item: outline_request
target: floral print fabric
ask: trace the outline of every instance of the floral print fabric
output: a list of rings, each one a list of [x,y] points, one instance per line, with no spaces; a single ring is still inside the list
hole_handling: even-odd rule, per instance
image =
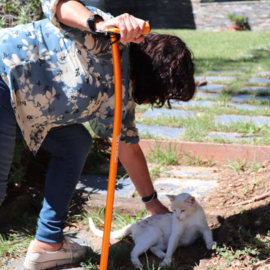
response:
[[[60,23],[55,15],[56,7],[58,0],[42,0],[43,10],[47,17],[46,19],[25,25],[20,25],[13,28],[4,29],[0,31],[1,56],[0,69],[0,74],[2,78],[9,87],[11,92],[11,103],[19,126],[26,142],[32,152],[36,154],[50,129],[57,126],[84,122],[89,121],[94,132],[101,137],[107,137],[112,136],[114,109],[114,79],[111,49],[108,38],[93,36],[88,32],[65,26]],[[123,91],[121,140],[127,143],[138,143],[139,137],[134,123],[135,105],[129,85],[129,46],[120,45],[122,71]],[[87,7],[92,13],[99,14],[105,21],[112,17],[93,7]]]

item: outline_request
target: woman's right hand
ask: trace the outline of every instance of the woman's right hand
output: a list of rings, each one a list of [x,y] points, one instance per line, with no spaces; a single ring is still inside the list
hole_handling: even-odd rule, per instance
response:
[[[139,43],[145,38],[142,34],[143,31],[147,23],[143,20],[135,17],[127,13],[126,13],[107,21],[100,21],[95,24],[96,28],[96,30],[100,30],[104,32],[105,32],[108,27],[113,26],[119,28],[121,37],[120,40],[121,43],[124,44],[132,42],[135,43]]]

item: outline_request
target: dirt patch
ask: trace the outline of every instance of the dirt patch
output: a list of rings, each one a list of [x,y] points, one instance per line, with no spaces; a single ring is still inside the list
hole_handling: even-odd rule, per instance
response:
[[[206,214],[212,218],[208,220],[210,226],[213,231],[214,239],[220,248],[216,254],[212,254],[212,258],[207,261],[208,268],[204,268],[204,264],[196,269],[252,269],[257,262],[268,258],[270,250],[270,240],[269,236],[270,228],[270,196],[266,197],[258,201],[254,201],[255,198],[270,191],[269,170],[269,164],[264,164],[258,172],[248,173],[244,168],[238,173],[222,168],[218,188],[211,192],[207,199],[207,204],[203,205]],[[242,206],[243,201],[247,203]],[[215,221],[212,217],[216,217]]]

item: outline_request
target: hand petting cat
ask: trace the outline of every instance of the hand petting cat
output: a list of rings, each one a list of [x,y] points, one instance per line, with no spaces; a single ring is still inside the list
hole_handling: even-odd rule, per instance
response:
[[[145,204],[145,207],[147,211],[150,215],[159,214],[163,214],[170,213],[169,209],[162,204],[158,199],[155,199],[150,202]]]

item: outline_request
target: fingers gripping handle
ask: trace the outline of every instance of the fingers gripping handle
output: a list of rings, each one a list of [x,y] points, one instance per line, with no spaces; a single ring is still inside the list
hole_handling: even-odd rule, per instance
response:
[[[117,28],[113,26],[111,27],[106,29],[106,33],[110,34],[114,33],[115,34],[119,34],[120,36],[120,32],[119,28]],[[149,22],[146,22],[146,25],[143,31],[142,35],[144,35],[150,33],[151,29]]]

